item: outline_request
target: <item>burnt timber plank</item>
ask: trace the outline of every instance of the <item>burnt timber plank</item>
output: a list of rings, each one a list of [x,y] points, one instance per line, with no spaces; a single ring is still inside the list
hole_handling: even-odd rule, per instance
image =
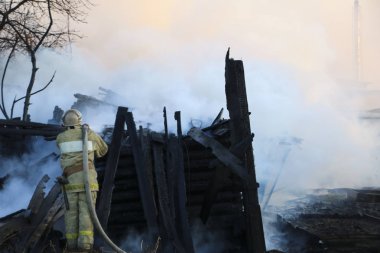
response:
[[[37,186],[31,199],[27,208],[27,209],[31,210],[32,213],[37,213],[44,199],[45,194],[44,189],[46,188],[46,184],[49,180],[50,179],[48,175],[44,175],[41,179]]]
[[[16,252],[27,252],[33,248],[33,242],[39,239],[39,235],[42,228],[45,227],[45,223],[47,222],[46,227],[51,220],[52,219],[44,220],[50,215],[50,211],[56,202],[58,197],[61,193],[61,187],[57,182],[52,188],[46,197],[43,201],[40,207],[39,212],[31,216],[31,223],[27,227],[22,233],[20,237],[24,239],[18,244],[18,248]],[[63,202],[60,202],[62,207]],[[38,238],[35,238],[37,234]]]
[[[229,59],[229,50],[228,48],[225,61],[225,87],[227,102],[227,108],[229,112],[231,131],[231,144],[233,145],[240,142],[251,135],[248,104],[245,81],[243,62],[239,60]],[[240,154],[236,154],[244,163],[246,170],[248,173],[248,183],[244,183],[243,198],[244,210],[246,221],[246,240],[248,253],[262,253],[266,251],[261,212],[259,203],[257,190],[258,186],[256,179],[255,168],[252,144],[248,148],[246,152]]]
[[[0,134],[3,135],[22,135],[26,136],[30,135],[35,136],[54,137],[58,135],[58,134],[62,132],[62,130],[56,129],[40,129],[36,130],[32,129],[28,129],[8,128],[0,128]]]
[[[103,182],[98,204],[97,212],[99,220],[103,228],[106,229],[110,212],[112,198],[112,194],[114,187],[114,181],[117,169],[121,147],[121,143],[124,132],[124,128],[126,113],[128,112],[128,108],[122,107],[118,107],[115,122],[115,126],[113,131],[111,143],[107,158]]]
[[[169,201],[168,203],[170,215],[174,220],[176,215],[174,207],[174,189],[176,178],[176,172],[174,168],[173,159],[172,161],[172,156],[170,153],[170,148],[169,137],[167,119],[167,114],[166,107],[163,108],[164,128],[164,145],[165,163],[164,170],[165,168],[166,182],[168,191]]]
[[[166,180],[165,170],[164,163],[164,155],[163,148],[162,144],[157,143],[153,143],[153,154],[156,183],[157,187],[159,212],[163,225],[161,233],[163,238],[164,248],[164,253],[174,252],[173,245],[177,251],[175,252],[186,253],[184,247],[180,241],[177,234],[174,223],[171,216],[170,217],[169,205],[168,186]],[[164,242],[166,238],[168,241]]]
[[[177,172],[177,176],[175,194],[175,206],[177,221],[177,230],[180,238],[185,248],[187,253],[193,253],[194,251],[193,241],[190,233],[190,229],[188,220],[188,216],[186,208],[186,185],[184,171],[184,166],[183,149],[182,136],[181,115],[180,111],[176,111],[174,117],[177,122],[177,138],[175,138],[176,142],[172,143],[175,144],[171,146],[172,150],[172,157],[174,157],[174,165]]]
[[[240,177],[241,181],[246,181],[248,177],[248,173],[247,172],[242,165],[241,160],[234,155],[230,151],[217,141],[207,135],[200,129],[196,128],[192,128],[188,133],[193,139],[203,145],[212,149],[212,153],[225,165],[231,169],[233,173]]]
[[[138,138],[136,130],[136,126],[131,112],[127,112],[126,117],[126,122],[130,138],[137,175],[139,190],[143,206],[145,218],[146,218],[149,232],[152,236],[156,236],[158,231],[157,216],[157,212],[154,200],[154,193],[149,182],[148,173],[143,154],[141,143]]]
[[[164,160],[163,143],[157,142],[153,142],[152,145],[154,166],[155,176],[157,191],[157,202],[159,210],[160,228],[160,234],[163,241],[162,248],[161,252],[173,253],[174,251],[173,244],[175,233],[174,227],[171,223],[171,217],[169,213],[169,199],[165,173],[164,166]]]
[[[154,187],[153,170],[152,155],[151,142],[150,135],[148,134],[144,134],[142,126],[140,126],[139,129],[140,138],[140,142],[142,147],[143,156],[145,160],[146,171],[147,173],[147,177],[149,184],[150,190],[154,195]],[[154,208],[156,212],[156,221],[157,219],[158,211],[154,196],[152,197]]]
[[[231,182],[230,181],[229,177],[231,173],[226,166],[222,164],[217,160],[210,162],[216,169],[213,176],[210,180],[208,188],[204,197],[204,200],[200,214],[200,217],[203,223],[206,224],[213,204],[216,200],[218,195],[219,190],[227,183]],[[233,154],[240,153],[244,153],[252,141],[253,137],[253,133],[252,135],[231,147],[230,150]]]
[[[38,129],[36,128],[43,129],[59,129],[63,132],[65,128],[61,126],[57,125],[50,124],[46,124],[34,122],[29,122],[18,120],[8,120],[0,119],[0,127],[10,127],[8,126],[19,127],[29,128]]]

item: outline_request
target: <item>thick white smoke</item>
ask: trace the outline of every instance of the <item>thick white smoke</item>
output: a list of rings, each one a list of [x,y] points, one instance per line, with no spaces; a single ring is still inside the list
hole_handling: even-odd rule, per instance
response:
[[[9,177],[5,182],[4,189],[0,190],[0,217],[2,217],[18,210],[27,208],[29,202],[39,181],[46,174],[51,178],[46,185],[45,193],[47,193],[53,184],[56,177],[61,174],[61,170],[57,156],[57,149],[54,141],[47,142],[40,138],[34,140],[30,154],[26,154],[21,156],[7,157],[0,155],[0,176],[10,175]]]

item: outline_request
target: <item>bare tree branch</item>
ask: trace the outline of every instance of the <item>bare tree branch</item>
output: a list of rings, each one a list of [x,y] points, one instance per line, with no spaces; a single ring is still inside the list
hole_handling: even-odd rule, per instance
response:
[[[11,111],[11,120],[13,117],[14,106],[16,102],[15,103],[16,97],[15,95],[14,100],[12,104]]]
[[[75,39],[82,37],[76,30],[71,27],[71,21],[84,23],[87,12],[93,5],[90,0],[0,0],[0,54],[7,53],[13,50],[13,54],[17,53],[27,55],[30,57],[32,67],[28,84],[26,88],[25,96],[19,99],[15,98],[12,104],[11,117],[12,119],[14,108],[16,103],[24,99],[22,120],[27,120],[28,112],[31,98],[34,94],[32,92],[35,82],[38,69],[37,64],[37,52],[42,48],[50,48],[54,49],[61,48],[71,43]],[[4,97],[2,98],[0,111],[8,117],[5,106]],[[4,80],[3,81],[1,91],[4,96]],[[3,80],[5,79],[5,73],[3,73]]]
[[[56,72],[56,70],[53,74],[53,75],[47,84],[42,88],[30,94],[30,96],[32,96],[38,93],[43,91],[44,90],[53,82]],[[13,116],[14,106],[16,103],[26,98],[26,96],[24,96],[22,97],[18,99],[17,100],[15,96],[13,103],[12,104],[11,114],[11,118]]]
[[[48,35],[50,31],[53,24],[53,20],[51,10],[51,6],[50,1],[52,0],[47,0],[47,5],[49,17],[49,24],[45,32],[41,38],[40,39],[37,45],[35,46],[34,51],[35,53],[44,41],[45,39]]]
[[[11,8],[5,12],[1,11],[0,12],[1,15],[3,16],[1,21],[0,24],[0,32],[4,27],[5,25],[9,15],[13,12],[14,12],[23,5],[30,0],[22,0],[22,1],[18,3],[15,7]],[[10,3],[10,7],[12,5],[13,1],[11,1]]]

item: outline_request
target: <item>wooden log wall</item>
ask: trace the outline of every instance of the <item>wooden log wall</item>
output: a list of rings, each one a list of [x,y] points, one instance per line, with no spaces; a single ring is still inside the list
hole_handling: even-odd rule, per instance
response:
[[[193,242],[192,227],[198,225],[205,202],[205,197],[209,191],[214,178],[219,176],[221,170],[220,165],[212,152],[188,136],[184,136],[181,141],[174,135],[168,135],[168,146],[165,145],[165,138],[164,134],[145,132],[140,130],[139,134],[144,152],[143,159],[149,154],[151,165],[146,165],[150,186],[153,191],[155,207],[150,212],[155,216],[159,230],[159,235],[162,239],[160,247],[161,252],[196,252]],[[119,243],[126,239],[129,231],[134,231],[143,235],[144,240],[149,240],[147,215],[144,209],[142,194],[139,188],[139,182],[132,145],[128,143],[120,148],[119,161],[117,165],[107,230],[112,239]],[[227,252],[245,252],[247,247],[244,238],[245,225],[241,199],[242,186],[237,177],[225,170],[227,177],[219,182],[217,195],[211,206],[204,225],[211,233],[222,235],[218,240],[223,240]],[[228,120],[204,130],[211,136],[228,148],[230,144],[229,138],[230,134]],[[106,161],[100,161],[97,165],[99,172],[100,182],[104,176],[102,170],[106,165]],[[180,166],[172,170],[167,167],[174,165]],[[126,131],[125,139],[131,140]],[[168,187],[174,187],[173,191],[169,191]],[[183,152],[182,156],[178,154],[179,150]],[[173,207],[174,213],[169,213]],[[166,157],[169,157],[170,161],[166,161]],[[187,195],[181,194],[182,190]],[[98,210],[103,209],[99,205]],[[155,241],[150,238],[151,243]],[[178,145],[183,145],[180,149]],[[165,155],[169,151],[169,156]],[[181,157],[181,162],[177,159]],[[173,173],[175,169],[178,173]]]
[[[177,121],[177,136],[168,134],[166,109],[164,107],[164,122],[165,132],[161,134],[146,133],[140,128],[140,136],[138,137],[131,112],[127,120],[129,140],[135,169],[127,168],[133,164],[127,157],[119,157],[125,166],[113,164],[113,172],[117,168],[114,194],[110,206],[98,205],[99,210],[111,208],[109,228],[117,239],[121,240],[134,221],[133,230],[152,230],[162,238],[162,252],[194,252],[193,238],[190,233],[190,227],[200,219],[209,230],[224,236],[223,241],[227,241],[226,252],[262,253],[266,251],[261,214],[257,192],[258,185],[256,181],[252,144],[253,135],[250,128],[248,105],[242,62],[229,59],[229,50],[226,57],[226,86],[227,106],[231,120],[227,123],[220,120],[221,115],[218,115],[212,126],[206,129],[192,129],[187,137],[183,139],[179,113],[174,117]],[[102,187],[109,189],[109,182]]]

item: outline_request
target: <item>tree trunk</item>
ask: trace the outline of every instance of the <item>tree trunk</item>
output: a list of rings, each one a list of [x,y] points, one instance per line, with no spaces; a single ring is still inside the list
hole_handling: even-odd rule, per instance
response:
[[[28,119],[28,113],[30,102],[31,95],[33,86],[35,81],[36,73],[38,70],[37,66],[36,65],[36,61],[35,52],[32,50],[29,52],[30,54],[32,65],[32,70],[28,87],[27,87],[24,104],[23,113],[23,118],[22,116],[23,121],[27,121]]]

